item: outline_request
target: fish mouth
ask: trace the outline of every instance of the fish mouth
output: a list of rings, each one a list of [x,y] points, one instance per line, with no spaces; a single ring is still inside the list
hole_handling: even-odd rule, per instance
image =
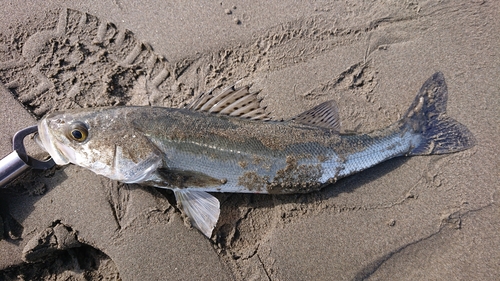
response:
[[[52,158],[56,164],[61,165],[65,165],[71,163],[70,158],[65,155],[74,155],[74,150],[73,150],[57,141],[55,138],[51,138],[51,134],[47,119],[43,119],[38,126],[38,132],[35,136],[35,140],[38,145],[49,153]]]

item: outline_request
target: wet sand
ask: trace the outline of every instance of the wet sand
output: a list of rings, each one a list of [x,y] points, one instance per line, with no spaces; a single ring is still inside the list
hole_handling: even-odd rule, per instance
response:
[[[0,235],[0,280],[11,280],[263,280],[494,280],[500,273],[499,196],[500,86],[500,5],[493,1],[407,1],[399,5],[392,1],[326,1],[315,3],[272,1],[218,2],[201,4],[196,1],[181,2],[83,1],[80,5],[67,1],[19,3],[5,0],[0,27],[0,118],[0,157],[10,153],[12,134],[51,112],[71,108],[126,105],[186,106],[199,92],[226,87],[240,81],[259,92],[267,109],[276,119],[289,118],[329,99],[338,102],[343,132],[366,132],[387,126],[402,116],[425,80],[438,70],[444,73],[449,90],[448,115],[470,128],[478,142],[473,149],[454,154],[393,159],[310,194],[280,195],[216,194],[221,202],[221,215],[211,240],[187,225],[170,191],[114,182],[75,166],[57,167],[47,171],[31,171],[0,191]],[[26,144],[33,155],[44,154],[29,139]]]

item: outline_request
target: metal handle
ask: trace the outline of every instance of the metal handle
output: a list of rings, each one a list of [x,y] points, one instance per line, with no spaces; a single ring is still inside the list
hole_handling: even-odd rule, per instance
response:
[[[14,151],[2,159],[0,161],[0,187],[6,184],[18,176],[23,172],[29,168],[40,169],[48,169],[56,165],[52,158],[45,161],[38,160],[27,155],[23,142],[24,138],[29,135],[37,132],[37,126],[32,126],[19,131],[14,135],[13,140],[13,149]]]
[[[25,160],[21,158],[17,151],[14,151],[4,158],[0,160],[0,187],[1,187],[13,180],[30,167],[25,161]]]

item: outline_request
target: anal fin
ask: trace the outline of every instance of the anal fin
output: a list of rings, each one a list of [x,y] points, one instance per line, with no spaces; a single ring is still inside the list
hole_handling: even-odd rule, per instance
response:
[[[211,238],[212,232],[216,225],[220,214],[220,204],[217,198],[210,194],[204,191],[199,191],[191,189],[177,189],[173,191],[177,200],[181,205],[185,213],[191,220],[192,225],[203,233],[206,237]]]

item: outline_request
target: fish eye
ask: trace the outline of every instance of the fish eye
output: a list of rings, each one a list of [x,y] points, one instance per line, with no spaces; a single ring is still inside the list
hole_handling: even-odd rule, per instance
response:
[[[86,140],[88,136],[88,130],[86,125],[85,124],[81,122],[70,124],[68,132],[66,134],[67,137],[73,140],[78,142],[82,142]]]

